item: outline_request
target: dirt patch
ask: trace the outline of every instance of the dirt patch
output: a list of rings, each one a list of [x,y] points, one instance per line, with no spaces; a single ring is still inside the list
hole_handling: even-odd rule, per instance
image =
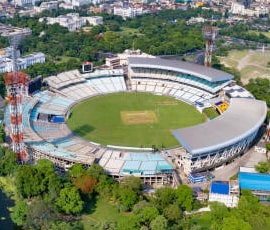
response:
[[[127,125],[136,124],[153,124],[158,122],[158,120],[155,112],[151,110],[146,110],[144,111],[121,111],[120,113],[122,122]]]
[[[158,102],[157,105],[166,105],[164,106],[169,105],[177,105],[177,102],[175,101],[161,101],[163,102]]]

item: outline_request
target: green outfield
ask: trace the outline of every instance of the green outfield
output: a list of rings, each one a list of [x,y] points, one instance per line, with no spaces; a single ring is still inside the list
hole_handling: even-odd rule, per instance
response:
[[[166,96],[160,96],[144,93],[119,93],[117,94],[111,94],[95,97],[78,104],[72,108],[70,117],[67,122],[68,125],[73,132],[87,140],[99,143],[105,145],[109,144],[113,145],[139,147],[152,147],[153,144],[158,148],[163,147],[170,147],[179,145],[177,141],[171,133],[173,129],[195,125],[205,121],[205,117],[201,114],[192,106],[185,103]]]

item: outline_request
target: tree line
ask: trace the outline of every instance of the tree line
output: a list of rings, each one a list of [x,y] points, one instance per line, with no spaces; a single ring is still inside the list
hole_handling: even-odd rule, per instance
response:
[[[11,150],[0,147],[0,176],[8,177],[10,182],[15,184],[15,193],[17,196],[15,205],[12,209],[11,217],[13,221],[24,229],[51,229],[55,230],[70,229],[75,229],[79,230],[84,228],[81,219],[81,214],[86,214],[89,207],[93,206],[95,200],[99,199],[111,203],[118,208],[119,213],[129,213],[126,218],[107,222],[102,225],[100,229],[121,230],[157,230],[202,229],[230,230],[269,229],[270,207],[260,204],[258,198],[252,195],[250,191],[242,191],[238,206],[237,208],[228,208],[218,202],[210,203],[211,211],[202,215],[198,214],[186,215],[185,211],[195,210],[208,204],[206,203],[201,203],[194,198],[193,190],[189,187],[185,185],[180,185],[176,188],[166,187],[159,188],[151,195],[144,193],[142,184],[140,178],[131,176],[125,177],[118,183],[106,174],[101,166],[95,164],[86,169],[82,164],[75,163],[66,173],[61,175],[55,171],[54,165],[49,161],[45,159],[38,160],[35,165],[26,164],[22,165],[16,165],[16,156]],[[208,219],[206,224],[204,219]]]

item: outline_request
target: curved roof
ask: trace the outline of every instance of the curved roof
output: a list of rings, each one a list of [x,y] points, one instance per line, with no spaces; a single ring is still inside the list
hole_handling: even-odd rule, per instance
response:
[[[178,72],[180,72],[192,75],[206,80],[211,82],[215,82],[229,80],[233,79],[233,75],[227,73],[222,71],[211,68],[196,64],[187,62],[157,58],[132,57],[129,57],[128,60],[129,67],[139,67],[150,68],[159,69],[170,70]]]
[[[196,126],[174,130],[173,129],[173,134],[186,150],[193,155],[196,154],[202,154],[208,152],[214,151],[234,144],[239,141],[248,136],[258,129],[264,121],[266,116],[267,111],[267,107],[265,101],[261,101],[253,99],[241,98],[232,98],[230,103],[230,107],[224,112],[224,114],[210,121]]]

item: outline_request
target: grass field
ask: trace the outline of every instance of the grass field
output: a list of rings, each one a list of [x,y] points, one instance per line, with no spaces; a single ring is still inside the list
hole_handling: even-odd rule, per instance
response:
[[[71,111],[71,117],[68,119],[67,124],[73,132],[87,140],[93,141],[104,145],[109,144],[114,145],[138,147],[152,147],[154,144],[158,149],[162,146],[169,147],[180,145],[171,133],[173,129],[195,125],[205,121],[205,116],[201,114],[192,106],[174,99],[170,97],[153,95],[145,93],[120,93],[118,94],[110,94],[92,98],[76,105]]]
[[[215,108],[211,107],[207,108],[206,107],[203,111],[203,112],[209,119],[213,119],[219,116],[219,115]]]
[[[119,220],[128,218],[128,214],[122,213],[124,212],[119,212],[116,205],[110,204],[109,202],[101,200],[102,199],[98,199],[97,198],[96,203],[88,205],[88,209],[86,214],[82,215],[81,221],[83,224],[85,230],[96,230],[105,229],[104,226],[107,223],[114,222],[118,222]]]
[[[245,84],[247,84],[249,79],[254,78],[260,77],[263,78],[269,78],[270,80],[270,67],[269,69],[268,64],[270,61],[270,52],[265,50],[264,52],[256,50],[232,50],[227,57],[221,57],[219,58],[222,64],[226,66],[234,68],[240,71],[241,77],[241,81]]]

